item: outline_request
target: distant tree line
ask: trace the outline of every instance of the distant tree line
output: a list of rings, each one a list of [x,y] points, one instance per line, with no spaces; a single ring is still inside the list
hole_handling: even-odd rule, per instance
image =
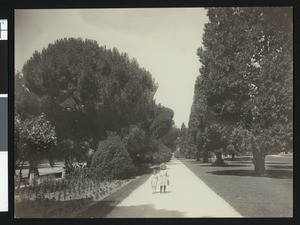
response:
[[[203,47],[199,48],[197,53],[201,64],[200,73],[195,82],[194,97],[189,120],[188,129],[184,124],[181,128],[180,139],[180,153],[187,157],[202,159],[207,163],[210,153],[216,154],[218,164],[222,164],[222,154],[239,154],[252,153],[255,172],[260,173],[265,173],[265,155],[286,151],[292,151],[293,146],[293,59],[292,8],[286,7],[264,7],[252,8],[208,8],[207,13],[209,21],[205,26],[203,38]]]
[[[175,128],[173,118],[174,114],[172,110],[154,102],[154,95],[158,87],[151,75],[148,71],[140,67],[135,59],[130,59],[126,53],[120,53],[116,48],[108,49],[104,46],[99,46],[96,41],[71,38],[56,41],[40,52],[36,51],[24,65],[23,69],[15,75],[15,167],[19,166],[25,162],[29,162],[31,171],[37,171],[37,163],[43,159],[48,159],[51,165],[56,160],[65,160],[66,167],[70,166],[73,161],[88,161],[89,166],[102,171],[109,171],[117,177],[123,177],[137,166],[144,163],[160,163],[164,161],[169,161],[174,150],[179,130]],[[88,151],[95,148],[95,153]]]

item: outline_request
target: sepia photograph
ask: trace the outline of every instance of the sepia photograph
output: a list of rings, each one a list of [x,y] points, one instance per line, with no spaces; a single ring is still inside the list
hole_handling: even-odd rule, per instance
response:
[[[14,218],[254,218],[293,217],[293,7],[209,7],[173,8],[14,9],[14,54],[15,58],[14,87]]]

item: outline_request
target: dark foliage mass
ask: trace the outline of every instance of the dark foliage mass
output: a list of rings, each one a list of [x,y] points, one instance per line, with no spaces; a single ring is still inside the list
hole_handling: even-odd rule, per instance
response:
[[[91,169],[99,176],[106,176],[106,177],[122,179],[132,176],[134,174],[135,170],[132,160],[124,144],[119,136],[115,135],[110,135],[105,141],[101,141],[98,146],[97,150],[92,160]]]
[[[84,162],[88,152],[93,153],[91,149],[98,150],[96,154],[99,159],[99,143],[114,142],[108,139],[108,133],[115,132],[119,136],[123,144],[115,145],[119,150],[111,154],[116,157],[120,154],[126,158],[129,154],[131,160],[134,165],[153,162],[153,152],[160,154],[159,147],[153,149],[150,145],[154,140],[175,150],[178,131],[174,126],[173,118],[174,114],[172,110],[155,103],[154,96],[157,89],[157,85],[148,71],[138,65],[136,59],[130,59],[126,53],[120,53],[116,48],[108,49],[104,46],[99,46],[96,41],[71,38],[64,38],[50,44],[40,52],[35,52],[25,64],[21,72],[17,73],[15,86],[16,98],[15,104],[18,121],[18,126],[22,128],[25,121],[37,117],[43,113],[44,119],[53,129],[57,143],[57,148],[60,152],[56,158],[64,158],[67,168],[75,160]],[[21,136],[16,135],[16,146],[27,141]],[[127,162],[115,158],[114,166],[118,167]],[[119,173],[123,168],[118,168],[117,176],[124,176]],[[26,160],[22,157],[17,163]],[[48,157],[45,153],[40,159]],[[15,151],[19,152],[21,148],[17,147]],[[115,149],[107,146],[105,149]],[[106,162],[104,159],[96,162]]]
[[[207,12],[210,21],[205,25],[205,32],[203,36],[203,47],[198,49],[198,55],[201,63],[200,74],[195,82],[194,100],[191,110],[188,130],[182,128],[181,136],[183,140],[181,148],[185,155],[189,156],[191,150],[198,156],[203,156],[205,160],[210,152],[218,152],[229,153],[233,155],[252,152],[256,172],[263,174],[265,170],[264,161],[267,154],[284,151],[292,151],[293,89],[292,14],[292,8],[279,8],[268,7],[264,8],[209,8]],[[188,147],[183,147],[188,143]]]
[[[153,160],[154,164],[158,164],[158,165],[164,162],[166,162],[170,161],[171,157],[172,157],[172,153],[171,149],[166,146],[166,145],[159,143],[156,149],[157,149],[153,154]]]
[[[56,41],[41,52],[35,52],[24,66],[22,71],[25,81],[25,85],[31,92],[40,97],[41,101],[41,107],[55,127],[60,139],[93,139],[94,148],[105,135],[107,130],[116,130],[134,124],[141,124],[149,118],[151,110],[154,104],[153,96],[157,88],[149,72],[140,67],[135,60],[130,60],[126,53],[120,53],[115,49],[111,50],[104,47],[100,47],[96,41],[76,39],[71,38]]]

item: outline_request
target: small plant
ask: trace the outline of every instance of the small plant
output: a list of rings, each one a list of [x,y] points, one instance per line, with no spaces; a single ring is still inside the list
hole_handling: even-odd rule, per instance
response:
[[[65,201],[66,200],[67,192],[65,188],[63,191],[63,195]]]
[[[34,190],[35,200],[39,199],[38,198],[38,190],[36,189]]]
[[[96,200],[100,199],[99,198],[99,192],[96,192],[95,197]]]
[[[62,193],[60,189],[58,192],[58,201],[62,200],[61,199],[61,197]]]
[[[81,183],[79,183],[78,188],[78,192],[80,196],[81,193]]]

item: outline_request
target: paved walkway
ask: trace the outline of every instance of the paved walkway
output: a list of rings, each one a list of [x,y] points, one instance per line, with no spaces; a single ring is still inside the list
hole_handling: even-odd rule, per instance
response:
[[[167,169],[170,176],[170,184],[167,188],[167,192],[161,194],[158,192],[153,194],[152,191],[149,179],[134,191],[114,208],[111,212],[107,214],[107,218],[135,218],[156,217],[158,218],[165,217],[241,217],[241,215],[224,200],[214,192],[202,181],[197,177],[185,166],[178,159],[173,159],[167,165]]]

